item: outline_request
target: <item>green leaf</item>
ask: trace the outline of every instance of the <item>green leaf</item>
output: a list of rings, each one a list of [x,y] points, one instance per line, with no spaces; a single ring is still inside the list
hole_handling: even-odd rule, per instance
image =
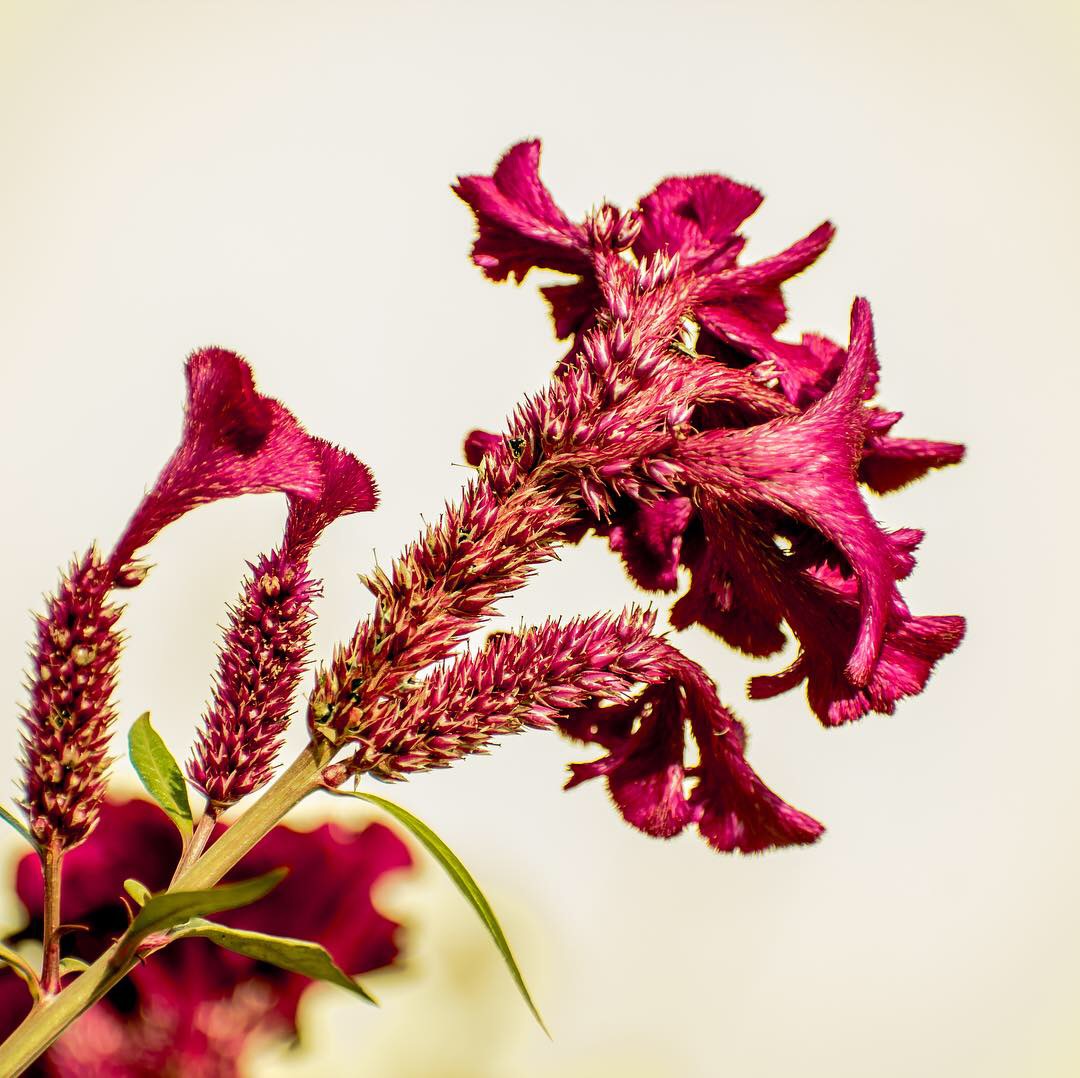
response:
[[[30,965],[16,952],[0,942],[0,965],[6,965],[25,982],[35,1001],[41,998],[40,986],[37,975]]]
[[[192,816],[184,776],[164,741],[151,725],[149,711],[136,720],[129,734],[129,757],[146,790],[174,822],[187,843],[192,833]]]
[[[136,879],[126,879],[123,884],[125,892],[136,902],[138,906],[144,907],[151,896],[151,892],[146,886]]]
[[[81,973],[90,968],[89,964],[81,959],[73,956],[68,956],[61,959],[59,965],[60,971],[62,975],[74,973]]]
[[[352,796],[381,808],[405,826],[435,858],[477,913],[501,954],[524,1000],[538,1023],[550,1038],[549,1032],[528,990],[508,942],[490,905],[474,879],[458,858],[428,826],[401,806],[378,796],[360,791],[339,791],[333,791],[341,796]]]
[[[222,947],[250,958],[269,963],[283,969],[340,986],[360,996],[372,1004],[377,1003],[362,986],[336,965],[327,951],[317,943],[293,938],[281,937],[232,928],[198,918],[180,927],[174,935],[176,939],[194,936],[208,939]]]
[[[130,952],[145,936],[172,928],[192,918],[249,905],[270,892],[287,875],[287,869],[282,868],[250,880],[197,891],[164,892],[150,897],[134,919],[123,939],[123,949]]]
[[[0,804],[0,819],[2,819],[18,832],[31,846],[37,849],[38,845],[25,823],[17,816],[5,807],[4,805]]]

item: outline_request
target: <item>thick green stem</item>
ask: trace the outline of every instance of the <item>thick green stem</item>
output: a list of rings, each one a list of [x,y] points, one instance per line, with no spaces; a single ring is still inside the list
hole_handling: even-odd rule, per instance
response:
[[[200,890],[213,886],[280,821],[291,808],[320,785],[322,770],[334,755],[331,746],[308,744],[301,754],[235,824],[201,857],[181,874],[170,887],[170,891]],[[0,1048],[0,1078],[15,1078],[56,1041],[69,1026],[126,975],[135,961],[117,962],[118,944],[114,944],[90,967],[65,988],[33,1011]]]

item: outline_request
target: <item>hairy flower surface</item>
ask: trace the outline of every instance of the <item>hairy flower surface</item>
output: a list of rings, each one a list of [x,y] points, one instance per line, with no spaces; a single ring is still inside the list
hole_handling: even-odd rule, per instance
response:
[[[165,1073],[226,1078],[241,1073],[242,1053],[261,1038],[296,1035],[298,1006],[311,981],[224,950],[202,939],[177,942],[139,964],[131,975],[77,1023],[38,1065],[40,1073],[61,1076],[146,1076]],[[376,823],[357,830],[333,823],[303,833],[280,825],[235,867],[229,879],[245,879],[284,865],[291,871],[278,888],[254,905],[215,918],[238,928],[315,940],[327,948],[342,968],[355,975],[393,963],[397,953],[396,936],[399,926],[379,913],[372,903],[371,888],[388,874],[412,864],[407,848],[390,829]],[[63,920],[87,927],[64,938],[69,952],[91,962],[127,925],[127,915],[120,899],[125,878],[136,878],[155,891],[167,886],[181,848],[176,830],[158,808],[144,801],[104,802],[102,827],[64,860]],[[34,856],[19,861],[16,890],[31,920],[19,938],[40,935],[43,906],[41,874]],[[29,1010],[30,995],[14,973],[0,971],[0,1039],[7,1035]]]
[[[378,497],[369,472],[354,456],[328,443],[316,444],[323,475],[322,494],[313,500],[291,495],[288,523],[282,547],[249,566],[251,572],[231,613],[220,653],[214,698],[201,727],[188,768],[189,777],[219,811],[268,783],[288,724],[294,696],[306,667],[314,615],[311,607],[321,588],[309,576],[308,555],[324,529],[340,516],[374,509]]]
[[[116,713],[112,702],[121,642],[116,626],[121,609],[109,601],[109,575],[96,550],[92,549],[73,563],[39,620],[36,644],[33,653],[35,668],[29,681],[30,703],[24,712],[22,743],[24,782],[23,802],[32,834],[41,846],[61,851],[82,842],[93,827],[104,791],[109,742]]]
[[[134,514],[112,553],[111,565],[120,583],[137,584],[143,574],[131,559],[164,527],[199,505],[245,494],[279,491],[305,498],[316,498],[321,494],[322,470],[316,446],[293,415],[279,402],[256,392],[250,367],[239,355],[222,349],[210,348],[193,353],[187,363],[187,405],[181,443]]]
[[[74,564],[39,622],[29,679],[30,703],[24,714],[23,753],[25,784],[24,802],[33,834],[44,851],[61,852],[83,841],[95,825],[108,764],[108,745],[115,716],[112,698],[121,643],[116,627],[121,609],[109,600],[112,589],[134,587],[145,577],[145,566],[132,558],[160,529],[199,504],[247,493],[277,491],[320,502],[328,466],[320,446],[279,402],[256,393],[249,365],[239,356],[218,348],[194,353],[187,362],[187,406],[181,443],[150,492],[145,496],[111,556],[103,562],[94,549]],[[375,496],[369,475],[357,464],[363,474],[340,502],[296,509],[297,559],[305,558],[327,512],[339,514]],[[312,584],[295,573],[287,590],[295,608],[307,601]]]
[[[793,664],[780,674],[751,680],[751,697],[775,694],[805,682],[811,708],[825,724],[836,725],[872,711],[891,713],[901,698],[921,692],[936,662],[961,642],[963,618],[912,616],[897,587],[912,570],[920,531],[884,531],[869,511],[859,484],[884,493],[962,457],[962,446],[893,437],[900,415],[873,403],[880,374],[869,305],[855,301],[848,348],[811,333],[796,344],[775,337],[788,317],[781,286],[820,257],[834,235],[830,223],[821,225],[781,253],[744,266],[742,224],[763,202],[759,192],[718,175],[665,179],[631,211],[605,205],[580,226],[563,214],[538,176],[539,143],[529,141],[509,150],[491,177],[465,176],[455,189],[475,213],[478,231],[472,258],[492,279],[523,278],[533,266],[573,274],[574,283],[544,287],[558,336],[574,340],[550,387],[518,409],[503,436],[475,430],[466,438],[466,456],[484,478],[524,472],[577,480],[579,510],[559,539],[576,542],[590,529],[606,536],[636,582],[648,590],[681,592],[670,615],[676,629],[699,623],[741,651],[763,658],[783,650],[789,628],[801,647]],[[648,683],[632,702],[590,704],[562,728],[610,748],[605,760],[575,770],[575,781],[603,773],[626,819],[657,834],[674,833],[692,819],[717,848],[760,849],[786,836],[784,824],[768,824],[772,795],[726,776],[716,761],[743,741],[740,727],[720,742],[686,714],[719,713],[687,668],[661,685]],[[702,754],[688,795],[681,761],[683,726],[688,722]],[[742,790],[748,798],[735,818],[710,806],[711,792]],[[791,815],[792,835],[813,833]],[[679,568],[689,569],[689,588],[682,585]],[[755,821],[751,802],[765,814]]]

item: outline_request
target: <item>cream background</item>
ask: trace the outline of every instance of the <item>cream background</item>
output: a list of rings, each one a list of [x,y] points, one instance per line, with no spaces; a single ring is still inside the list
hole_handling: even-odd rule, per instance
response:
[[[5,3],[0,8],[0,464],[4,506],[0,681],[12,745],[29,615],[64,560],[94,535],[109,544],[176,440],[186,351],[213,342],[245,352],[265,390],[283,398],[312,428],[353,448],[373,467],[385,495],[378,514],[337,524],[316,557],[327,584],[317,645],[323,656],[369,606],[354,572],[391,557],[461,484],[459,442],[470,425],[494,425],[560,354],[534,286],[493,288],[467,260],[471,218],[446,187],[457,172],[486,171],[512,140],[545,137],[544,178],[572,216],[606,196],[629,204],[665,173],[716,170],[762,187],[769,199],[749,227],[752,255],[775,251],[830,215],[840,234],[822,263],[790,288],[794,326],[842,335],[852,294],[870,295],[878,322],[886,402],[908,412],[903,431],[969,442],[969,462],[877,504],[882,520],[929,530],[908,596],[917,611],[969,615],[970,637],[921,698],[841,732],[818,729],[798,694],[747,706],[741,686],[751,666],[703,635],[683,636],[751,725],[751,760],[779,792],[829,825],[818,847],[752,859],[720,858],[691,835],[665,845],[626,829],[598,786],[561,794],[563,768],[580,750],[536,734],[397,792],[449,840],[490,890],[556,1036],[550,1044],[535,1030],[455,892],[432,871],[388,890],[382,901],[415,921],[408,974],[379,978],[381,1013],[327,993],[313,1009],[309,1049],[265,1058],[256,1073],[515,1076],[1064,1076],[1080,1072],[1077,816],[1075,472],[1078,28],[1076,7],[1062,3],[855,3],[233,4]],[[169,529],[152,550],[159,567],[131,601],[121,697],[125,723],[148,706],[179,754],[204,700],[220,620],[246,559],[276,542],[283,506],[269,497],[213,506]],[[550,567],[507,610],[514,619],[618,607],[633,597],[616,560],[594,540]]]

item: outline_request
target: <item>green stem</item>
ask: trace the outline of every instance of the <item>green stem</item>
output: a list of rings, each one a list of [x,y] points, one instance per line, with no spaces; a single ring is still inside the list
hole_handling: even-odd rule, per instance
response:
[[[300,755],[234,825],[230,827],[208,851],[178,877],[168,890],[200,890],[213,886],[233,867],[301,800],[321,785],[321,772],[334,754],[329,744],[307,745]],[[69,1026],[126,975],[136,960],[118,961],[119,941],[62,991],[35,1008],[0,1048],[0,1078],[13,1078],[21,1073],[54,1043]]]
[[[41,983],[43,995],[47,998],[60,990],[59,954],[60,940],[59,933],[60,919],[61,871],[63,851],[52,845],[41,851],[44,889],[43,948]]]
[[[172,888],[185,871],[201,856],[212,833],[217,819],[217,814],[213,806],[208,801],[205,810],[189,840],[184,847],[181,857],[173,873],[169,886]]]

